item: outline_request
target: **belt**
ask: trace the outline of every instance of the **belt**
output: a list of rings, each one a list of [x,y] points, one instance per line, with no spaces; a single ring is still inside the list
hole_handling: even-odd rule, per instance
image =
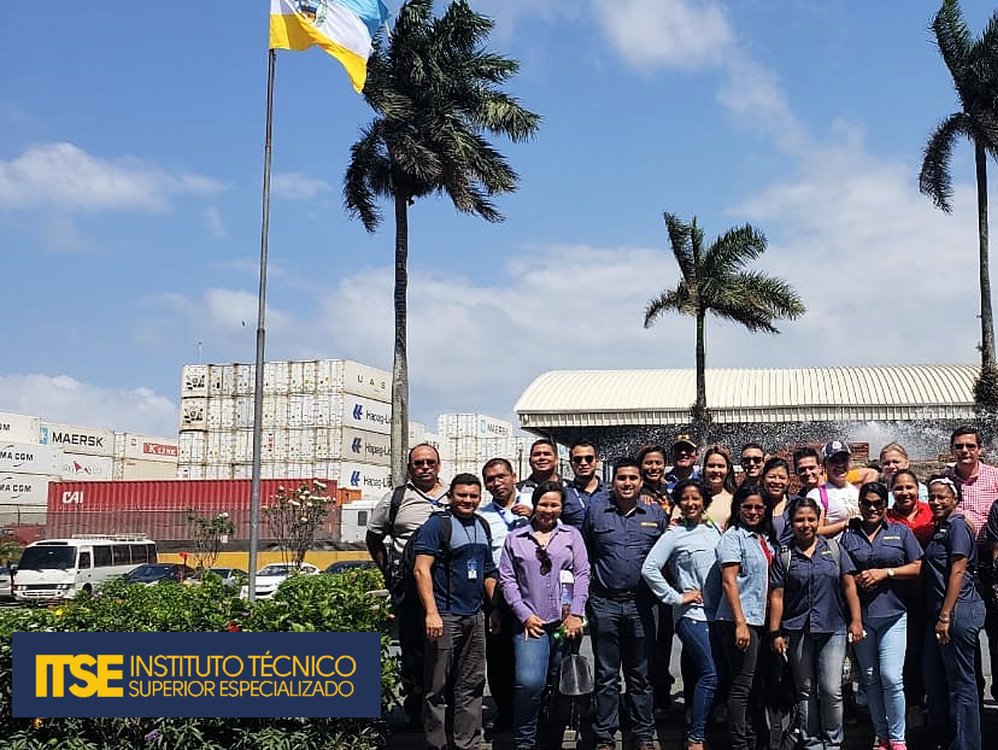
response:
[[[594,592],[596,596],[613,601],[622,602],[634,601],[637,597],[637,592],[635,591],[612,592],[608,591],[600,591],[598,592]]]

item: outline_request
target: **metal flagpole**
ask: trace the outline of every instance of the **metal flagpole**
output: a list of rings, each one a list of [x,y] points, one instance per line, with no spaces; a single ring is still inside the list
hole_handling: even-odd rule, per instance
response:
[[[262,450],[262,419],[265,349],[265,320],[269,222],[270,176],[272,140],[273,97],[276,51],[270,48],[268,66],[267,103],[262,203],[262,217],[258,305],[258,319],[256,345],[251,494],[250,507],[250,535],[248,585],[248,598],[250,602],[255,601],[255,590],[259,533],[261,462]]]

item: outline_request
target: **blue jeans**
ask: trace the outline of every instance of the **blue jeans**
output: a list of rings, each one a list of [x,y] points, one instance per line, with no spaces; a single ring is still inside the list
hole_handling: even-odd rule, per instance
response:
[[[714,694],[717,684],[717,675],[711,645],[709,626],[708,622],[682,617],[676,623],[675,629],[681,640],[684,652],[688,654],[694,668],[693,678],[695,683],[690,720],[687,730],[687,741],[699,743],[704,742],[706,720],[712,707]]]
[[[935,617],[929,616],[925,632],[924,671],[930,722],[936,743],[943,747],[964,750],[980,750],[982,741],[978,697],[974,663],[979,634],[985,620],[985,607],[983,601],[977,598],[971,601],[958,601],[950,616],[950,642],[944,645],[939,644],[935,637]]]
[[[557,691],[561,660],[564,655],[578,648],[580,639],[567,639],[559,645],[552,636],[555,627],[548,627],[541,637],[524,639],[522,629],[512,635],[515,669],[515,675],[513,699],[514,743],[517,750],[534,750],[538,731],[537,722],[543,694],[546,689]],[[556,726],[544,727],[541,732],[544,737],[541,747],[555,746],[561,748],[564,729],[563,723]]]
[[[633,735],[637,742],[652,743],[655,736],[653,712],[653,695],[649,677],[649,666],[654,656],[655,642],[654,606],[650,594],[638,595],[637,599],[626,601],[613,600],[591,595],[588,603],[590,627],[595,663],[594,673],[595,691],[595,718],[593,726],[596,744],[615,744],[615,735],[620,726],[618,713],[620,672],[622,667],[626,686],[627,706]]]
[[[878,738],[898,742],[905,742],[905,713],[906,707],[902,674],[905,660],[907,635],[907,614],[902,612],[899,616],[887,618],[864,618],[863,625],[866,631],[866,637],[854,644],[855,653],[862,671],[872,723]]]
[[[811,633],[807,631],[791,630],[789,634],[789,644],[788,657],[797,690],[800,726],[803,750],[836,750],[842,746],[843,738],[842,670],[846,652],[846,635],[844,631],[830,634]]]

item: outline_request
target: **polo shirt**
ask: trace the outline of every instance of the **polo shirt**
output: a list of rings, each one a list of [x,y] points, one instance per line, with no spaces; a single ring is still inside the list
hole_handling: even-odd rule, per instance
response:
[[[764,536],[738,525],[728,528],[721,537],[716,549],[716,559],[721,566],[733,563],[739,564],[736,580],[742,611],[748,625],[764,626],[767,606],[768,582],[770,560],[775,553],[773,546]],[[734,614],[727,598],[722,592],[717,609],[716,620],[734,622]]]
[[[868,538],[859,519],[853,519],[839,540],[842,550],[849,555],[857,573],[869,569],[896,568],[922,558],[922,547],[909,528],[899,523],[883,522],[872,541]],[[903,582],[889,577],[879,584],[871,591],[857,585],[857,589],[864,616],[871,618],[891,618],[899,616],[906,611]]]
[[[586,514],[595,500],[607,498],[607,492],[601,479],[597,478],[597,487],[592,493],[588,493],[572,482],[566,483],[566,500],[560,519],[562,523],[581,529]]]
[[[827,539],[819,535],[816,548],[811,558],[803,555],[795,543],[781,549],[774,558],[770,571],[770,585],[772,589],[783,589],[783,613],[782,626],[789,630],[806,630],[811,633],[836,633],[844,631],[847,622],[843,600],[841,576],[854,573],[855,569],[848,554],[839,547],[839,561],[836,563],[834,552]],[[783,564],[787,548],[790,552],[789,569]]]
[[[583,535],[587,544],[592,572],[591,581],[591,593],[605,597],[625,594],[636,594],[641,584],[641,566],[655,542],[668,527],[668,519],[661,507],[655,504],[646,504],[639,499],[633,510],[626,514],[620,512],[615,497],[611,494],[607,499],[595,501],[583,524]]]
[[[998,498],[998,468],[979,462],[977,474],[969,479],[965,480],[952,468],[945,473],[961,487],[962,500],[959,506],[959,510],[970,522],[978,543],[983,543],[985,539],[985,532],[989,513],[993,504]]]
[[[415,555],[429,555],[435,558],[431,570],[434,599],[440,613],[464,616],[473,615],[481,609],[484,595],[483,586],[485,578],[496,578],[497,572],[488,538],[480,520],[473,517],[464,519],[452,514],[439,513],[431,516],[420,529],[413,542]],[[441,527],[443,523],[451,523],[450,551],[441,550]]]
[[[935,615],[940,611],[945,597],[952,558],[961,556],[967,558],[967,568],[962,580],[957,602],[975,601],[978,597],[973,574],[977,560],[977,548],[972,531],[964,517],[957,512],[953,512],[948,518],[938,524],[934,534],[925,548],[921,572],[926,607],[931,614]]]
[[[924,547],[932,536],[935,530],[933,514],[927,503],[920,500],[916,502],[915,516],[911,519],[892,508],[888,509],[886,513],[887,520],[907,526],[913,533],[920,544]]]
[[[432,513],[445,509],[448,505],[445,487],[437,496],[425,493],[410,482],[406,484],[406,491],[399,506],[393,530],[388,528],[391,499],[394,491],[388,493],[381,498],[372,510],[366,530],[381,537],[391,537],[394,553],[400,556],[412,533],[422,526]]]
[[[520,624],[524,622],[534,613],[546,623],[562,621],[562,608],[566,603],[571,614],[583,617],[589,589],[590,567],[586,548],[580,530],[566,525],[557,525],[550,534],[545,548],[551,561],[551,570],[545,575],[541,574],[537,550],[540,546],[530,525],[512,530],[506,540],[499,568],[499,579],[504,598]]]
[[[493,560],[498,567],[504,542],[509,532],[514,529],[529,523],[528,517],[515,515],[510,509],[501,506],[494,500],[486,505],[482,506],[476,511],[489,525],[491,534]]]

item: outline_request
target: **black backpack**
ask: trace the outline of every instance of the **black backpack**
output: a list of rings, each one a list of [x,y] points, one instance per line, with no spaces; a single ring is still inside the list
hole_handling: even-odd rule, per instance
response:
[[[396,608],[403,603],[412,602],[420,606],[419,597],[415,587],[414,570],[416,542],[425,525],[425,521],[409,538],[399,558],[397,572],[392,576],[393,584],[390,589]],[[452,525],[450,521],[452,514],[450,509],[434,512],[430,517],[441,517],[441,544],[433,566],[446,565],[447,574],[448,602],[450,599],[452,577],[453,573],[451,564],[452,552],[451,543]],[[476,513],[473,517],[485,533],[488,550],[488,555],[492,555],[491,548],[492,540],[490,527],[487,521]]]

